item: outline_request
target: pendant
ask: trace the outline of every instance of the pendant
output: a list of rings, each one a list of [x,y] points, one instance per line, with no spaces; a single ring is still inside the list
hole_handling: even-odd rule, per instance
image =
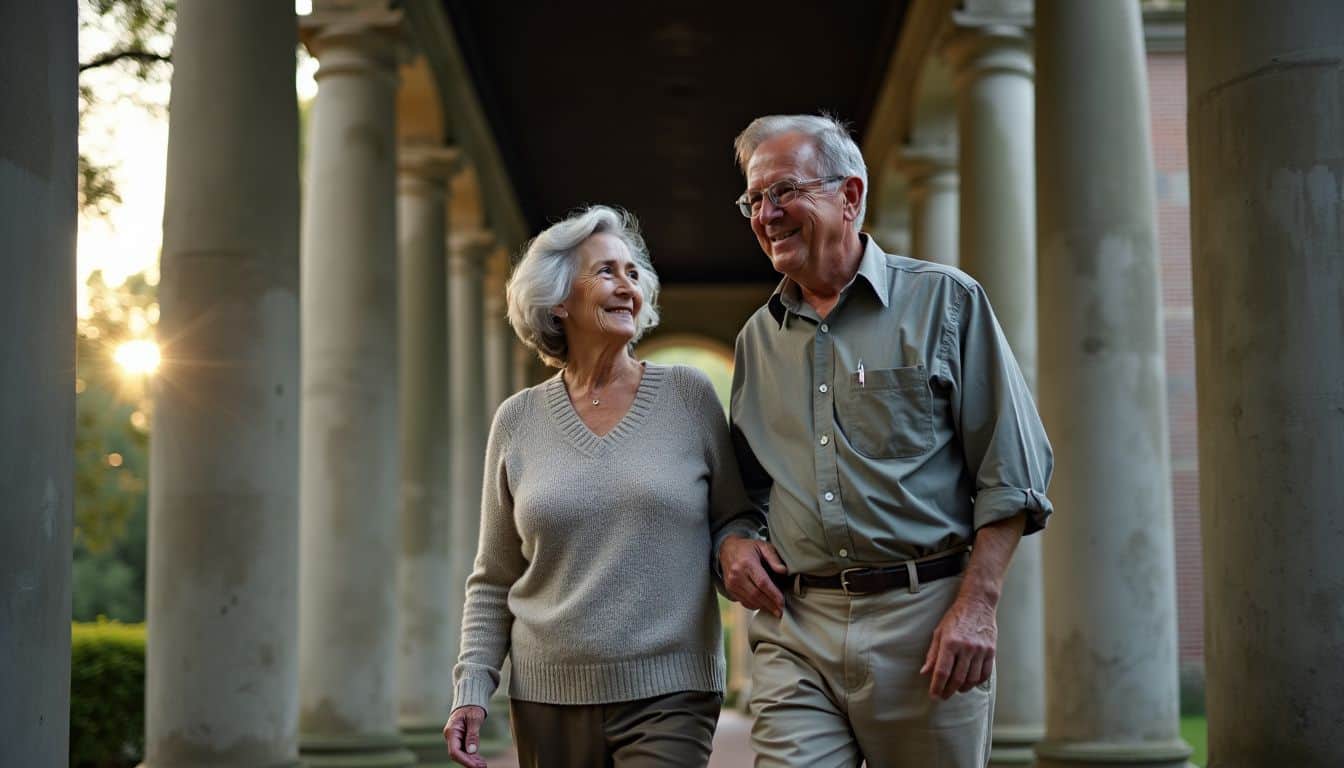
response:
[[[600,399],[593,399],[592,401],[592,405],[595,406],[599,406],[600,404]]]

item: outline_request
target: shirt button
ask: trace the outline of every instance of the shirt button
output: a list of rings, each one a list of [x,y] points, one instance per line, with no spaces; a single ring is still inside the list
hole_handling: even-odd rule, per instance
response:
[[[828,324],[824,323],[823,322],[820,326],[820,331],[823,333],[827,333],[829,330]]]
[[[825,501],[829,502],[834,500],[834,493],[827,491],[829,492],[825,492],[823,497]]]
[[[827,384],[821,384],[819,387],[819,391],[823,393],[827,393],[829,388]]]
[[[846,548],[842,548],[838,551],[838,555],[843,558],[848,558],[848,552]]]
[[[829,435],[822,435],[819,440],[820,443],[823,447],[829,443]]]

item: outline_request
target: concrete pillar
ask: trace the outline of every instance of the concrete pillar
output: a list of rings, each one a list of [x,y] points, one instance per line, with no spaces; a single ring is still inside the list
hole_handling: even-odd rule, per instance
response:
[[[478,544],[483,463],[488,428],[482,414],[486,407],[485,386],[485,349],[482,319],[485,263],[495,244],[493,235],[478,229],[452,233],[449,237],[449,417],[451,428],[450,506],[452,521],[452,569],[451,588],[447,600],[452,612],[453,656],[457,657],[466,579],[471,573]]]
[[[301,749],[305,763],[314,766],[403,766],[413,761],[398,732],[397,657],[397,567],[401,538],[398,510],[397,255],[395,212],[396,151],[394,117],[396,15],[369,11],[358,16],[307,17],[305,42],[319,61],[318,92],[311,117],[302,250],[303,306],[303,373],[301,480]]]
[[[1033,67],[1027,31],[1021,26],[977,25],[963,18],[965,25],[958,28],[947,42],[946,54],[954,71],[959,137],[960,206],[959,210],[960,266],[984,286],[1028,384],[1035,390],[1037,357],[1035,187],[1033,116]],[[1009,568],[998,613],[997,691],[991,765],[1024,765],[1032,763],[1032,746],[1044,736],[1045,708],[1041,536],[1023,538]],[[957,206],[953,189],[951,207]]]
[[[515,333],[512,343],[512,361],[511,370],[512,390],[516,392],[532,385],[533,383],[531,376],[534,363],[537,359],[536,352],[518,340]],[[511,325],[509,333],[513,334]]]
[[[77,119],[77,4],[67,3],[13,3],[0,12],[0,55],[7,77],[0,81],[0,100],[6,117],[0,120],[0,275],[0,308],[4,329],[0,336],[0,486],[0,702],[0,766],[53,766],[69,764],[71,572],[75,411],[75,279]]]
[[[507,323],[504,291],[510,268],[507,249],[499,245],[488,258],[485,273],[484,286],[482,329],[485,336],[484,343],[485,386],[486,402],[483,412],[487,431],[493,420],[493,416],[500,403],[512,393],[508,370],[512,362],[511,345],[514,335]]]
[[[178,7],[169,131],[158,327],[163,363],[156,378],[149,492],[145,765],[150,766],[297,765],[298,697],[299,209],[297,110],[293,82],[297,29],[293,12],[264,0],[223,4],[202,0],[184,0]]]
[[[1340,695],[1344,687],[1344,483],[1344,231],[1341,224],[1344,135],[1340,41],[1344,36],[1344,6],[1328,0],[1299,0],[1269,15],[1247,0],[1213,3],[1191,1],[1188,11],[1191,201],[1205,607],[1209,765],[1222,766],[1288,765],[1315,768],[1344,765]]]
[[[910,255],[917,259],[955,266],[959,262],[958,239],[959,214],[958,193],[959,182],[955,157],[948,153],[921,147],[912,147],[904,150],[897,161],[897,169],[906,175],[910,225]]]
[[[1134,3],[1077,3],[1072,0],[1037,0],[1035,7],[1037,162],[1039,218],[1040,402],[1057,461],[1051,493],[1057,512],[1044,539],[1046,630],[1046,739],[1036,747],[1038,766],[1185,766],[1189,749],[1179,736],[1176,620],[1163,339],[1147,90],[1139,6]]]
[[[449,509],[447,387],[448,338],[445,206],[446,182],[458,163],[458,152],[445,147],[404,146],[399,153],[398,199],[401,441],[401,562],[398,574],[400,592],[398,673],[400,702],[399,722],[407,747],[416,755],[418,764],[448,763],[441,730],[451,710],[452,688],[444,682],[451,680],[456,640],[449,635],[451,607],[445,597],[451,585],[451,519]]]

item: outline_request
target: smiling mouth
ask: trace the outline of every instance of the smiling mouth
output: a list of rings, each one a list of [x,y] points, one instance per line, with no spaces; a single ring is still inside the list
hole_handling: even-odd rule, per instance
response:
[[[796,234],[800,231],[800,227],[795,229],[771,235],[769,239],[773,243],[777,243],[790,237]]]
[[[633,318],[633,311],[629,308],[622,307],[620,308],[614,308],[606,309],[605,311],[610,314],[618,314]]]

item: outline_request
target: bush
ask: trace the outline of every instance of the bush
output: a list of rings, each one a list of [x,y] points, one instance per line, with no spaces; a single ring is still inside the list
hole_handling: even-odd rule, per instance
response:
[[[136,765],[143,756],[145,689],[145,628],[143,624],[127,625],[100,618],[96,623],[73,623],[72,628],[70,739],[70,765],[74,768],[117,768]]]

